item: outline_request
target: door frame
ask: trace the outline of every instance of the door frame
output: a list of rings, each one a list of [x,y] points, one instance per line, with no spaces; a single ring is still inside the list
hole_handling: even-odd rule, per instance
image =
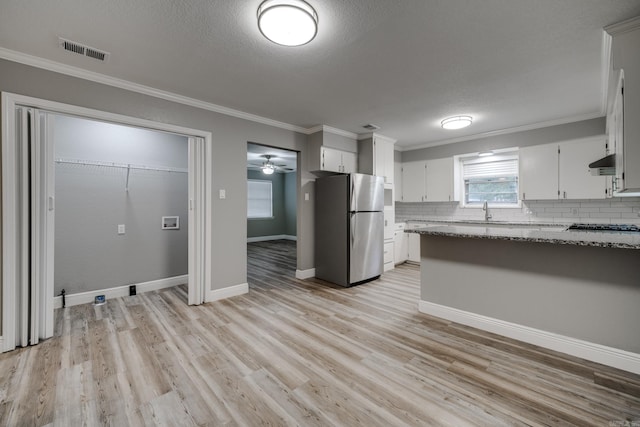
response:
[[[19,233],[15,230],[19,219],[15,208],[18,198],[19,185],[21,181],[16,164],[18,156],[16,138],[17,125],[15,111],[17,105],[41,110],[48,113],[60,114],[165,132],[179,134],[189,138],[189,216],[195,219],[194,224],[190,224],[189,247],[190,268],[189,281],[188,304],[193,305],[204,303],[207,295],[207,284],[211,284],[212,274],[212,264],[210,258],[212,251],[212,208],[211,185],[213,160],[212,155],[212,132],[199,130],[62,103],[6,92],[1,93],[2,162],[2,258],[1,262],[2,324],[2,333],[0,337],[0,352],[15,349],[16,295],[16,268],[19,257]],[[45,303],[40,307],[54,307]],[[50,295],[52,302],[55,295]]]

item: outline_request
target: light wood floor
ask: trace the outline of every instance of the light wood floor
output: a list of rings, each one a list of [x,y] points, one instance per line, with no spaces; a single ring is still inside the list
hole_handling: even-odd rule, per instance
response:
[[[82,305],[56,311],[56,336],[39,345],[0,355],[0,426],[81,425],[253,426],[258,425],[348,426],[448,425],[452,426],[555,425],[640,426],[640,378],[632,375],[417,313],[419,267],[402,265],[377,281],[347,289],[312,280],[295,280],[295,242],[279,241],[249,245],[250,294],[196,307],[187,306],[186,286],[110,300],[103,306]]]

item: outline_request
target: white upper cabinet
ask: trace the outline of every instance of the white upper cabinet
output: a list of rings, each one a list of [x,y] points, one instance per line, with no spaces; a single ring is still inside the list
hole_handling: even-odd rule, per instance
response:
[[[593,176],[587,165],[597,159],[604,157],[606,153],[605,142],[604,137],[597,137],[586,140],[580,140],[564,142],[559,144],[560,153],[559,154],[559,197],[562,199],[592,199],[605,198],[607,195],[607,184],[606,177],[602,176]]]
[[[591,199],[597,199],[606,198],[607,180],[602,176],[592,176],[587,165],[606,154],[604,135],[592,138],[520,148],[519,155],[520,196],[522,200]]]
[[[373,134],[372,136],[358,141],[358,154],[359,172],[384,177],[385,184],[394,184],[394,145],[395,141],[381,136]]]
[[[426,201],[441,202],[448,202],[454,200],[454,177],[453,158],[444,158],[442,159],[428,160],[426,163]]]
[[[612,79],[622,79],[611,83],[617,83],[618,90],[610,89],[610,95],[613,106],[610,102],[609,114],[617,114],[615,126],[619,127],[618,139],[615,145],[617,178],[615,187],[617,195],[621,196],[628,195],[632,196],[640,194],[640,119],[640,56],[640,16],[636,18],[606,27],[605,30],[612,35],[612,46],[613,68],[614,73],[610,73]],[[615,104],[619,105],[616,109]]]
[[[423,160],[419,162],[410,162],[402,163],[402,202],[420,202],[425,201],[426,181],[426,164]]]
[[[358,144],[356,140],[337,134],[328,131],[324,129],[314,133],[309,136],[307,156],[308,167],[309,171],[319,176],[325,175],[328,173],[353,173],[357,171],[357,154]]]
[[[444,158],[425,161],[411,162],[402,163],[402,196],[401,201],[406,202],[446,202],[454,200],[454,162],[453,158]]]
[[[541,200],[558,199],[558,144],[545,144],[541,145],[521,148],[519,151],[519,180],[520,198],[523,200]]]
[[[394,197],[395,201],[402,201],[402,194],[403,196],[402,189],[402,164],[399,162],[394,162]]]
[[[320,170],[325,171],[344,173],[352,173],[356,171],[356,154],[354,153],[348,152],[327,147],[321,147],[321,161]]]

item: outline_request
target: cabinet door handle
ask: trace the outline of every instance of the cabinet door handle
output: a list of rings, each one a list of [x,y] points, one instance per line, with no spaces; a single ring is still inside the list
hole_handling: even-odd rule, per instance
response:
[[[525,200],[526,198],[524,191],[522,194],[522,200]]]
[[[566,199],[567,198],[567,194],[566,191],[563,191],[563,198]]]

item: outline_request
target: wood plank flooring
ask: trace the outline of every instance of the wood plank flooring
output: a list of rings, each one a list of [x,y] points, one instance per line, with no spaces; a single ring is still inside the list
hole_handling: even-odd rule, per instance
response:
[[[402,265],[372,283],[345,289],[316,280],[295,280],[295,242],[278,241],[249,244],[249,294],[195,307],[187,306],[186,286],[110,300],[103,306],[84,305],[57,310],[55,336],[39,345],[0,355],[0,426],[86,425],[245,426],[268,425],[277,426],[511,426],[515,425],[640,426],[640,377],[418,313],[419,277],[418,266]]]

